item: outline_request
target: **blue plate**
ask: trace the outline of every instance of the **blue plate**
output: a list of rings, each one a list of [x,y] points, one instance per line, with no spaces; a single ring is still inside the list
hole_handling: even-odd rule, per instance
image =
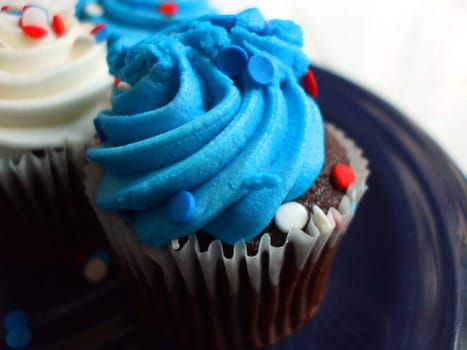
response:
[[[320,91],[318,101],[326,118],[344,130],[360,144],[370,161],[371,171],[369,190],[361,203],[358,213],[339,250],[332,268],[324,302],[317,316],[293,336],[270,348],[271,350],[296,349],[359,349],[437,350],[467,348],[467,231],[466,227],[467,199],[467,185],[464,177],[437,145],[396,110],[370,93],[326,71],[314,68]],[[110,278],[96,285],[89,284],[81,276],[82,265],[71,262],[56,268],[24,268],[0,266],[0,316],[12,309],[20,308],[28,312],[33,337],[32,348],[49,349],[182,349],[156,335],[133,316],[124,287],[117,273],[111,270]],[[0,329],[0,349],[5,343],[5,332]]]

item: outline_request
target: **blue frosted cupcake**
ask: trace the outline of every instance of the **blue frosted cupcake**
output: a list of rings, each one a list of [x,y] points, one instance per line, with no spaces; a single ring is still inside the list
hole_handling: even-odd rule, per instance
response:
[[[214,12],[213,8],[210,7],[207,0],[186,0],[182,1],[178,0],[172,1],[150,0],[80,0],[77,5],[77,12],[80,19],[91,22],[95,24],[105,23],[110,36],[109,44],[113,44],[118,39],[122,45],[130,45],[150,35],[165,29],[170,26],[178,24],[184,21],[188,21]]]
[[[336,248],[352,217],[356,205],[365,189],[364,184],[368,171],[360,150],[332,126],[324,126],[320,110],[311,96],[316,92],[308,58],[302,51],[302,32],[294,22],[278,20],[265,21],[257,9],[251,9],[234,16],[211,16],[178,26],[172,35],[153,36],[111,57],[110,70],[122,82],[112,93],[112,110],[100,113],[94,122],[102,144],[87,151],[91,162],[86,169],[86,186],[130,287],[141,308],[142,315],[160,332],[198,349],[256,349],[275,342],[293,333],[315,314],[322,298],[327,272]]]

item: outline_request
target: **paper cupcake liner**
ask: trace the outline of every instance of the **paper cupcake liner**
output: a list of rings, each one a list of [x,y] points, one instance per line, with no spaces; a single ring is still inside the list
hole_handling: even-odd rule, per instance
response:
[[[179,341],[197,349],[257,349],[273,343],[293,333],[315,314],[322,299],[328,270],[339,242],[352,218],[358,202],[366,189],[365,181],[368,174],[367,161],[358,147],[333,126],[327,125],[328,130],[346,150],[350,164],[356,175],[356,181],[347,191],[337,208],[330,208],[326,214],[319,207],[315,206],[305,231],[294,229],[288,233],[285,244],[280,247],[272,247],[269,234],[262,235],[257,253],[249,256],[245,242],[234,244],[232,257],[227,257],[219,240],[213,241],[205,251],[201,250],[196,236],[190,236],[180,249],[176,243],[158,248],[145,247],[137,238],[131,227],[121,220],[116,213],[97,211],[122,270],[142,316],[164,335],[173,336]],[[96,164],[88,164],[85,169],[86,176],[85,184],[88,195],[93,202],[102,171]]]
[[[105,241],[100,224],[84,192],[84,187],[82,183],[85,146],[79,147],[67,147],[30,152],[14,158],[0,158],[0,209],[2,220],[2,228],[0,232],[0,263],[47,263],[68,258],[73,258],[94,248],[102,247]]]

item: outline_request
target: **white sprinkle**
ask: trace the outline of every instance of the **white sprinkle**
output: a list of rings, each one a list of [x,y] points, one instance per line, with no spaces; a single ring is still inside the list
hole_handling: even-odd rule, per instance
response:
[[[103,15],[104,14],[104,10],[103,7],[96,3],[89,3],[91,4],[87,4],[84,9],[86,14],[93,17],[99,17]]]
[[[274,220],[276,225],[281,231],[286,233],[290,231],[292,228],[301,229],[305,226],[308,220],[308,212],[305,206],[297,202],[288,202],[281,205],[277,211],[275,215]]]
[[[170,246],[172,250],[178,250],[180,248],[180,244],[178,239],[174,239],[176,240],[171,240],[170,242]]]
[[[120,92],[124,92],[129,90],[131,89],[131,85],[128,83],[124,81],[120,81],[122,82],[119,82],[117,88]]]
[[[31,6],[26,8],[23,13],[21,19],[23,26],[35,26],[46,29],[48,25],[48,14],[47,10],[42,7],[38,6]]]
[[[106,262],[98,258],[92,258],[85,265],[83,273],[86,280],[93,283],[97,283],[103,281],[107,276],[109,270]]]

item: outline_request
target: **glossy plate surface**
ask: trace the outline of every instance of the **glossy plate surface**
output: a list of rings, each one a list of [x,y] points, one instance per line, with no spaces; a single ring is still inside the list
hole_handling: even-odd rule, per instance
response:
[[[333,122],[359,143],[370,161],[371,173],[368,191],[333,263],[324,303],[317,316],[295,335],[269,349],[273,350],[292,349],[354,349],[363,350],[385,349],[412,350],[467,349],[467,271],[466,242],[467,185],[464,177],[436,144],[397,111],[373,95],[326,71],[314,67],[319,86],[318,101],[327,120]],[[127,299],[126,291],[117,273],[112,270],[109,279],[96,285],[89,284],[81,276],[82,265],[71,262],[53,269],[0,267],[0,316],[9,310],[19,308],[28,312],[33,336],[32,349],[181,349],[154,334],[134,318]],[[0,349],[5,345],[5,333],[0,330]]]

